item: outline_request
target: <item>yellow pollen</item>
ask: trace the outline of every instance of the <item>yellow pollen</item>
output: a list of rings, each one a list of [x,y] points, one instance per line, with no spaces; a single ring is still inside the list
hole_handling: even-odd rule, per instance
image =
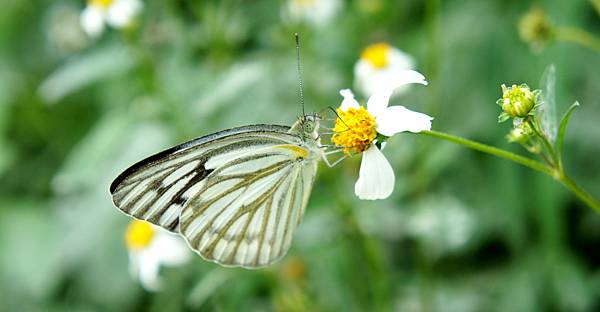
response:
[[[333,131],[336,133],[332,136],[332,142],[337,146],[344,147],[343,150],[346,154],[350,154],[353,151],[359,153],[363,152],[370,147],[373,141],[377,136],[375,118],[362,106],[359,108],[350,108],[345,111],[339,108],[336,110],[339,116],[339,117],[336,121]]]
[[[126,244],[129,249],[136,250],[142,249],[148,246],[152,240],[155,234],[155,231],[150,223],[143,221],[137,220],[133,220],[129,225],[126,231],[125,238]]]
[[[307,158],[309,153],[308,152],[306,149],[293,145],[289,145],[285,144],[287,145],[280,145],[276,147],[287,149],[290,150],[300,158],[304,158],[305,159]]]
[[[367,47],[363,50],[361,54],[361,58],[371,63],[374,67],[379,69],[383,68],[387,66],[389,62],[389,53],[391,48],[388,43],[376,43],[378,44],[373,44]]]
[[[91,5],[98,6],[104,8],[106,8],[110,6],[114,1],[115,0],[88,0],[88,3]]]

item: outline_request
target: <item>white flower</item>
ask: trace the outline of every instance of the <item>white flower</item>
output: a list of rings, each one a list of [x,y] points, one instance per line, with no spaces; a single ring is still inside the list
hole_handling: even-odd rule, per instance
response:
[[[141,10],[144,4],[139,0],[89,0],[87,5],[81,14],[80,21],[83,29],[90,37],[97,37],[104,31],[105,23],[115,28],[119,29],[129,25]]]
[[[297,22],[300,21],[305,21],[316,26],[322,26],[330,22],[337,13],[342,8],[342,2],[339,0],[288,0],[287,7],[287,16],[292,20]]]
[[[331,141],[337,146],[342,147],[345,153],[355,152],[363,153],[358,179],[355,185],[355,193],[361,199],[371,200],[387,198],[393,191],[395,180],[393,169],[378,146],[384,147],[381,142],[399,132],[418,132],[431,129],[431,122],[433,118],[422,113],[412,111],[402,106],[388,106],[390,98],[395,88],[401,87],[407,84],[416,83],[426,85],[425,77],[416,71],[406,70],[395,78],[396,85],[386,90],[381,90],[370,97],[365,108],[359,105],[351,91],[347,89],[339,91],[344,98],[337,112],[339,116],[333,129],[335,133]]]
[[[130,271],[134,278],[138,278],[142,286],[149,291],[154,291],[159,290],[160,286],[159,271],[161,266],[173,266],[182,265],[190,259],[190,251],[186,244],[181,238],[147,222],[138,220],[134,220],[130,224],[127,229],[125,237],[126,244],[129,252]]]
[[[392,46],[386,43],[378,43],[366,47],[361,54],[361,57],[354,67],[355,86],[363,94],[368,97],[378,92],[388,90],[398,85],[397,79],[402,76],[399,74],[406,70],[412,70],[415,66],[415,61],[411,56]],[[405,86],[396,89],[396,94],[406,91],[408,88]]]
[[[470,209],[464,206],[463,203],[452,197],[445,196],[437,198],[428,198],[423,201],[409,214],[405,220],[405,229],[409,234],[422,241],[429,252],[436,256],[440,256],[446,253],[461,249],[468,243],[476,229],[475,218]]]

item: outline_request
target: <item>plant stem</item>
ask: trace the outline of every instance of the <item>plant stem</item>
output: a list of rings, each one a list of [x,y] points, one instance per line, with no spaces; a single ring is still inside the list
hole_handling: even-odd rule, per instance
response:
[[[504,158],[520,164],[535,170],[549,175],[554,177],[554,172],[542,163],[526,157],[501,149],[464,138],[441,132],[435,131],[423,131],[419,133],[429,136],[459,144],[482,152]]]
[[[421,134],[455,143],[476,150],[515,162],[548,175],[565,186],[571,192],[597,213],[600,214],[600,203],[595,199],[573,180],[567,176],[562,167],[555,169],[535,160],[501,149],[464,138],[442,132],[434,131],[422,131]]]
[[[600,53],[600,39],[594,35],[584,30],[572,27],[558,27],[555,29],[556,39],[560,41],[568,41],[579,44],[583,46],[591,49],[599,53]]]
[[[537,136],[542,142],[546,151],[550,154],[551,160],[550,165],[557,166],[560,160],[555,152],[553,147],[550,143],[543,131],[538,119],[534,117],[530,117],[526,122],[528,122],[533,130]],[[548,161],[544,156],[544,159],[548,162]],[[541,155],[543,156],[543,152]]]
[[[568,189],[579,198],[584,202],[597,213],[600,214],[600,203],[588,193],[580,186],[573,180],[565,174],[563,172],[558,180],[560,182]]]

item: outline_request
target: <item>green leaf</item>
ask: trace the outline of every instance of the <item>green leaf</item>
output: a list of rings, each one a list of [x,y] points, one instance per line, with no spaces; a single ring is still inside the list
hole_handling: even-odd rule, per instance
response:
[[[554,144],[556,140],[557,128],[556,107],[555,90],[556,72],[555,67],[552,63],[545,70],[540,83],[542,91],[541,96],[541,103],[536,111],[536,115],[540,120],[544,133],[552,144]]]
[[[559,153],[559,155],[562,154],[563,145],[564,139],[564,134],[571,115],[575,108],[579,106],[580,105],[578,102],[574,102],[569,108],[566,112],[561,121],[557,140],[557,149]]]

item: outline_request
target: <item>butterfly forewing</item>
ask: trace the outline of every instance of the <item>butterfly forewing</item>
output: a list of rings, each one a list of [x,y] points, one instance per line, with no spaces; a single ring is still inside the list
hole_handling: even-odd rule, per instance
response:
[[[190,246],[206,259],[225,265],[248,267],[259,267],[271,264],[285,255],[290,246],[293,233],[303,213],[316,171],[316,161],[305,158],[312,151],[298,145],[284,144],[253,150],[220,166],[207,176],[206,181],[197,194],[188,201],[180,216],[180,232],[187,239]]]
[[[236,128],[219,132],[187,142],[149,157],[135,164],[126,170],[113,181],[110,188],[114,204],[123,212],[139,219],[145,220],[175,232],[179,223],[179,215],[187,200],[199,190],[205,179],[214,168],[228,159],[232,159],[247,151],[272,146],[286,144],[297,144],[298,138],[287,133],[290,127],[269,125],[257,125]]]
[[[123,212],[136,218],[145,220],[182,235],[193,249],[206,259],[224,265],[252,268],[266,266],[283,257],[291,245],[292,235],[304,212],[315,175],[318,161],[322,155],[316,132],[319,124],[308,124],[308,117],[303,117],[292,127],[269,125],[246,126],[218,132],[177,146],[154,155],[133,165],[116,178],[110,188],[114,204]]]

